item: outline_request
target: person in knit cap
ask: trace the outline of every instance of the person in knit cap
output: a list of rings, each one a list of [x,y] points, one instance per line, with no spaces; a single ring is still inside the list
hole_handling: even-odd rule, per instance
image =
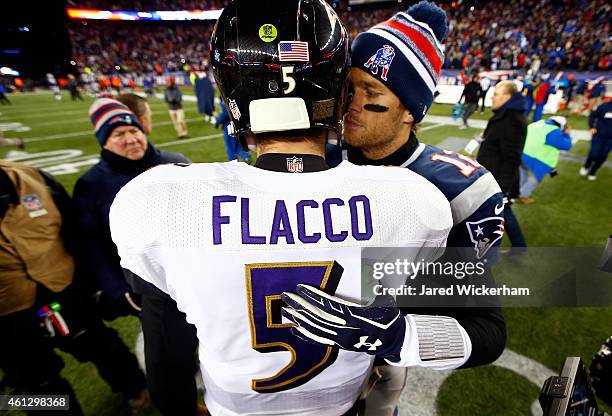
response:
[[[149,168],[166,163],[190,163],[183,154],[158,150],[147,138],[141,121],[126,105],[112,98],[102,97],[94,101],[88,112],[94,127],[94,134],[101,148],[100,161],[78,179],[73,192],[81,235],[80,243],[85,261],[94,274],[94,279],[100,290],[100,306],[105,319],[111,320],[128,315],[142,316],[144,333],[148,341],[164,338],[171,340],[182,337],[181,329],[190,332],[186,323],[175,306],[167,316],[160,316],[159,306],[168,301],[163,294],[136,276],[128,273],[124,275],[117,249],[111,238],[109,223],[109,210],[115,196],[124,185]],[[147,372],[147,379],[152,391],[153,402],[159,407],[159,383],[151,381],[151,377],[168,379],[173,377],[172,373],[163,374],[163,370],[171,367],[182,369],[181,365],[169,365],[159,357],[153,370]],[[187,401],[189,407],[195,408],[197,399],[195,386],[190,390],[188,385],[173,398],[177,400],[177,410]],[[151,345],[162,348],[166,345],[162,342],[150,343],[146,358],[165,356],[163,352],[156,351]],[[162,328],[169,328],[174,334],[164,333]],[[195,345],[185,347],[195,352]],[[164,321],[165,325],[159,324],[160,319]]]
[[[111,318],[129,314],[140,315],[139,300],[133,294],[124,277],[116,250],[110,235],[108,216],[110,206],[117,192],[130,180],[151,167],[164,163],[189,162],[189,160],[179,153],[161,151],[148,141],[138,117],[119,101],[109,98],[99,98],[90,107],[89,114],[94,127],[94,134],[101,147],[100,161],[77,180],[74,191],[74,198],[78,209],[79,223],[83,236],[83,248],[105,298],[112,306],[109,311]]]
[[[328,147],[327,159],[332,166],[344,159],[359,165],[387,165],[404,167],[418,173],[439,188],[451,204],[453,215],[453,226],[446,245],[455,249],[447,249],[444,261],[473,262],[493,257],[503,235],[503,195],[493,176],[477,162],[462,155],[422,143],[417,138],[418,125],[431,107],[444,58],[444,48],[442,44],[447,32],[446,13],[431,2],[421,1],[408,9],[358,35],[352,47],[350,79],[352,98],[344,119],[344,142],[342,146]],[[471,353],[453,367],[463,368],[487,364],[495,360],[504,349],[506,337],[505,322],[500,308],[494,305],[489,307],[465,308],[402,308],[403,313],[429,314],[450,317],[466,336],[464,342],[470,346]],[[388,365],[375,367],[381,378],[367,398],[365,406],[367,415],[392,415],[396,411],[398,400],[406,379],[406,368]],[[397,297],[398,306],[414,304],[414,296],[407,301]],[[493,280],[488,269],[485,278]]]
[[[152,400],[163,415],[171,415],[177,413],[188,415],[194,413],[188,409],[196,409],[200,415],[204,413],[202,405],[197,403],[197,388],[194,374],[197,364],[195,349],[197,344],[196,328],[191,324],[187,323],[185,314],[179,310],[175,300],[135,275],[129,274],[131,286],[135,292],[142,295],[142,307],[143,311],[142,324],[145,337],[145,367],[150,370],[146,374]],[[137,116],[146,134],[152,133],[152,114],[146,98],[132,93],[118,95],[117,100],[124,104]]]

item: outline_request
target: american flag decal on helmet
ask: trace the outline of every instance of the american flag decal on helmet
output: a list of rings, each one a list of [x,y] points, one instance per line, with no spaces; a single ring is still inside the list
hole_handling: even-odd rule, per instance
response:
[[[279,44],[279,59],[281,62],[290,61],[298,61],[309,62],[309,50],[307,42],[297,41],[280,41]]]

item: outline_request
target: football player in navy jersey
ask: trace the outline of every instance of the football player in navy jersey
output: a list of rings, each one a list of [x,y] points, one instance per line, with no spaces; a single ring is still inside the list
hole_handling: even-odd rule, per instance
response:
[[[472,358],[471,336],[454,317],[400,313],[391,296],[381,297],[377,303],[361,306],[362,280],[362,249],[366,247],[431,247],[444,249],[453,220],[450,204],[441,191],[412,170],[354,165],[347,161],[330,170],[324,158],[326,137],[339,135],[345,106],[345,82],[348,69],[348,34],[333,9],[324,0],[235,0],[222,12],[212,36],[211,52],[214,75],[229,113],[233,134],[245,145],[254,145],[257,152],[255,167],[239,162],[166,165],[151,169],[128,183],[115,198],[109,217],[112,236],[124,267],[169,295],[198,331],[200,365],[206,389],[205,401],[212,415],[356,416],[360,397],[376,356],[399,367],[418,366],[446,369],[458,368]],[[345,314],[345,319],[333,318],[342,340],[328,340],[303,327],[316,308],[305,305],[304,297]],[[370,66],[384,78],[392,77],[393,63],[403,59],[394,48],[381,46],[371,55]],[[405,122],[411,122],[412,115],[401,113]],[[357,329],[354,320],[369,324]],[[380,110],[381,103],[372,102],[374,110]],[[304,339],[322,341],[323,346]]]
[[[400,13],[362,33],[355,40],[352,51],[352,68],[350,74],[352,100],[344,119],[344,143],[340,146],[328,146],[327,161],[333,166],[345,159],[359,165],[387,165],[405,167],[423,176],[432,183],[444,194],[451,205],[453,224],[447,243],[447,257],[457,261],[471,261],[492,260],[503,236],[504,226],[503,212],[504,204],[503,195],[492,174],[471,158],[419,142],[417,136],[418,124],[431,106],[444,57],[441,44],[447,31],[445,11],[422,1],[404,13]],[[504,349],[506,337],[505,322],[499,306],[473,308],[433,308],[427,312],[422,308],[417,309],[418,313],[453,316],[468,333],[472,344],[472,354],[462,368],[486,364],[495,360]],[[385,382],[378,384],[366,402],[367,415],[393,415],[405,380],[405,368],[393,366],[376,367]],[[413,312],[407,308],[401,308],[404,313]]]

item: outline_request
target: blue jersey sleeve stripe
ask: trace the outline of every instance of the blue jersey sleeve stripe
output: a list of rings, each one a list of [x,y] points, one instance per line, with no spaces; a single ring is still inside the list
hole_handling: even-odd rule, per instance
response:
[[[469,217],[482,205],[490,198],[496,194],[501,193],[501,189],[490,172],[487,172],[465,189],[450,202],[454,225],[461,223]],[[504,209],[503,206],[499,209]]]

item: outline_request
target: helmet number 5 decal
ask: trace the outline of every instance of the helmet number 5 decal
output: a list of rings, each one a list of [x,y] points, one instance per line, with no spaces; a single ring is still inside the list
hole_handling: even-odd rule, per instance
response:
[[[288,86],[287,87],[283,89],[283,94],[289,94],[294,91],[294,90],[296,86],[296,82],[292,75],[294,71],[294,66],[283,66],[282,68],[281,66],[282,74],[282,82],[288,84]]]

